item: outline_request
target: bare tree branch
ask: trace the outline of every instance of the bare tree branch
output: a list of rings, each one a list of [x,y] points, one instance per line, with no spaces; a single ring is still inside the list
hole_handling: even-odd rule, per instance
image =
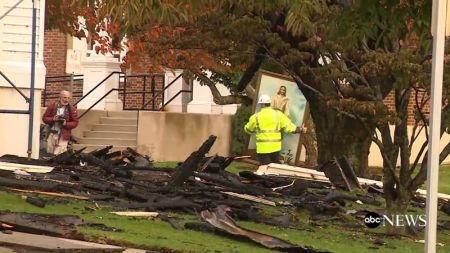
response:
[[[447,144],[442,151],[439,157],[439,164],[441,164],[447,157],[450,153],[450,143],[447,143]]]
[[[391,161],[387,155],[387,151],[384,146],[382,142],[377,138],[372,137],[372,141],[378,146],[383,157],[384,161]],[[399,179],[396,174],[395,172],[395,168],[393,166],[391,162],[385,162],[386,166],[387,165],[392,177],[396,183],[398,185],[400,184]]]

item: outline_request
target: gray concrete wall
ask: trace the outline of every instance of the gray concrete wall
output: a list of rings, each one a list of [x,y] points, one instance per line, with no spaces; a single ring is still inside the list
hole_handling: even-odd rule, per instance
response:
[[[153,159],[157,161],[184,161],[193,151],[197,150],[206,139],[211,135],[216,135],[217,139],[209,154],[218,154],[226,157],[230,154],[232,130],[233,115],[222,115],[168,112],[139,112],[137,147],[138,152],[149,155]]]
[[[100,117],[106,117],[107,115],[107,111],[105,110],[91,110],[79,120],[79,124],[78,124],[77,128],[76,128],[72,130],[72,135],[73,135],[79,138],[79,137],[83,137],[83,132],[86,131],[91,130],[92,126],[92,125],[97,124],[100,122]],[[77,111],[79,116],[84,113],[87,109],[78,109]]]

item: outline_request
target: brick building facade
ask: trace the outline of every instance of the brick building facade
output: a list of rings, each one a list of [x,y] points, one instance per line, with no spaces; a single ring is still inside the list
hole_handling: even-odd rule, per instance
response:
[[[162,95],[157,96],[157,98],[151,101],[154,96],[161,92],[164,86],[164,73],[156,74],[149,73],[147,70],[150,63],[149,58],[145,57],[136,68],[127,71],[121,70],[127,73],[127,77],[126,81],[122,77],[118,88],[126,90],[125,103],[124,109],[142,109],[143,104],[147,104],[144,109],[149,110],[158,108],[165,101]],[[66,60],[67,54],[68,36],[56,30],[45,31],[44,44],[44,63],[47,69],[47,77],[70,75],[66,71]],[[46,94],[53,94],[53,98],[46,99],[45,105],[56,99],[54,94],[56,94],[62,89],[69,89],[69,81],[59,82],[53,82],[49,81],[46,86]],[[414,125],[414,113],[415,107],[414,94],[412,94],[410,102],[408,106],[408,125]],[[82,92],[82,81],[76,81],[73,86],[74,96],[74,101],[78,100]],[[392,92],[383,100],[390,110],[395,110],[395,105],[394,96]],[[123,102],[124,98],[124,91],[119,91],[119,97]],[[424,111],[429,112],[428,102]],[[146,92],[144,97],[143,92]]]
[[[64,34],[56,30],[46,30],[44,36],[44,64],[46,67],[46,85],[42,97],[41,106],[47,106],[52,102],[58,100],[60,90],[72,90],[73,96],[73,102],[76,102],[81,97],[83,85],[82,79],[74,78],[73,85],[71,89],[71,80],[70,73],[66,73],[67,45],[67,35]]]
[[[42,105],[46,106],[53,101],[58,100],[59,92],[64,89],[70,90],[71,74],[66,72],[66,64],[68,45],[68,36],[56,30],[45,31],[44,44],[44,63],[47,69],[46,76],[46,88],[42,98]],[[119,88],[126,90],[124,109],[138,109],[157,110],[163,101],[163,95],[156,96],[156,95],[162,91],[164,84],[164,74],[152,74],[145,70],[149,64],[149,60],[147,59],[142,61],[139,71],[127,71],[127,79],[120,78]],[[73,96],[72,103],[77,102],[82,95],[83,87],[82,77],[75,77],[73,83],[72,90]],[[119,99],[124,100],[124,93],[122,90],[119,94]],[[144,104],[148,105],[142,108]],[[155,95],[156,99],[152,100]]]

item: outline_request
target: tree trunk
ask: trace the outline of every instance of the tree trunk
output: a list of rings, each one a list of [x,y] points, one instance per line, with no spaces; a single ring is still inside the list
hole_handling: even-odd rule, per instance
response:
[[[337,111],[328,107],[325,103],[315,99],[309,99],[311,114],[315,127],[317,140],[318,156],[318,162],[319,166],[324,163],[332,159],[345,155],[357,176],[368,176],[368,158],[371,141],[371,136],[368,131],[359,120],[351,118],[347,116],[338,115]]]
[[[386,199],[386,209],[388,214],[405,214],[409,205],[412,195],[405,189],[397,191],[396,190],[394,194],[386,194],[385,201]]]
[[[394,188],[385,189],[388,187],[384,187],[385,192],[386,210],[389,217],[392,215],[403,215],[407,213],[407,209],[409,206],[410,201],[412,197],[411,193],[406,189],[402,186],[400,186],[399,189],[392,189]],[[393,234],[406,234],[407,230],[407,226],[399,227],[401,226],[391,226],[388,223],[386,229],[388,233]],[[388,192],[386,195],[386,190]]]
[[[317,141],[314,124],[312,121],[310,114],[309,108],[305,112],[305,114],[303,124],[307,129],[306,133],[302,133],[300,139],[300,144],[305,150],[305,166],[308,167],[315,167],[319,164],[317,164],[318,158],[317,145]]]

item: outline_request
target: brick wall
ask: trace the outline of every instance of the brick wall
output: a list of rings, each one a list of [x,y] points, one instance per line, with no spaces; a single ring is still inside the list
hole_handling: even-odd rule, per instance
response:
[[[66,35],[62,33],[57,30],[49,30],[45,31],[44,38],[44,64],[47,69],[47,76],[63,75],[67,74],[65,71],[66,63],[67,43],[67,39]]]
[[[41,102],[42,106],[48,106],[52,101],[58,100],[60,90],[70,90],[70,81],[69,77],[55,79],[50,77],[61,76],[65,76],[66,74],[67,41],[67,36],[57,30],[46,30],[44,36],[44,64],[46,68],[46,84],[45,93],[43,94]],[[83,83],[82,81],[75,81],[73,84],[73,97],[71,102],[73,103],[77,101],[81,95]]]
[[[416,102],[415,101],[416,93],[412,92],[410,96],[410,100],[408,106],[408,125],[414,125],[415,123],[415,118],[414,120],[415,114],[415,106]],[[391,111],[395,111],[395,101],[394,92],[392,91],[384,100],[384,102]],[[429,118],[429,110],[430,112],[429,104],[429,100],[425,105],[423,110],[424,114],[427,119]],[[424,94],[424,92],[419,92],[417,95],[419,103],[419,105]]]
[[[147,56],[143,57],[141,62],[135,64],[126,71],[123,69],[122,71],[127,73],[126,87],[125,108],[123,109],[142,109],[143,104],[145,104],[152,100],[154,94],[156,97],[157,98],[143,109],[147,110],[159,110],[162,102],[163,96],[156,96],[163,88],[164,84],[164,73],[155,73],[149,70],[151,69],[150,58]],[[144,98],[142,93],[129,94],[129,92],[143,92],[143,91],[147,92]],[[123,101],[124,97],[123,92],[119,92],[119,98]],[[118,87],[122,89],[124,87],[124,83],[122,81]],[[155,107],[152,107],[154,103]]]

